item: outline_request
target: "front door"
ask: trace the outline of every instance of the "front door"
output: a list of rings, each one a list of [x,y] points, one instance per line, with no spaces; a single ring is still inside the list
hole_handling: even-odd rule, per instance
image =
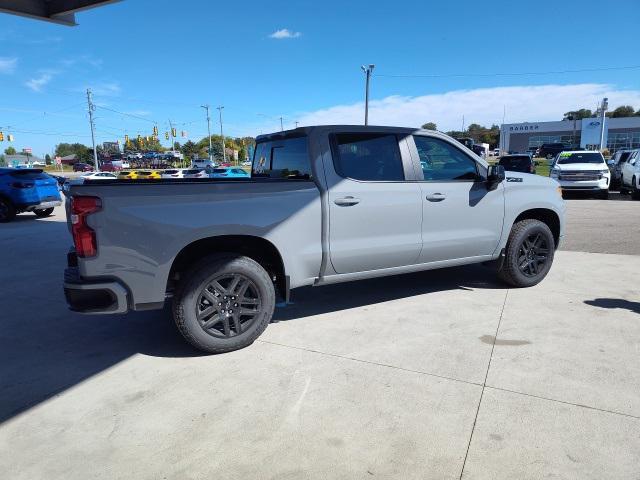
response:
[[[504,192],[502,184],[494,190],[488,190],[484,178],[484,167],[469,154],[450,141],[434,136],[413,135],[415,148],[410,150],[418,156],[423,176],[420,182],[423,206],[423,218],[422,227],[423,247],[420,258],[421,263],[491,255],[498,245],[501,237],[504,217]]]
[[[408,151],[403,143],[404,156],[400,154],[399,142],[405,142],[394,134],[382,133],[339,133],[332,135],[331,146],[335,177],[329,188],[329,235],[331,263],[337,273],[352,273],[413,264],[417,263],[422,245],[421,232],[422,206],[420,185],[414,181],[407,181],[407,175],[413,172]]]

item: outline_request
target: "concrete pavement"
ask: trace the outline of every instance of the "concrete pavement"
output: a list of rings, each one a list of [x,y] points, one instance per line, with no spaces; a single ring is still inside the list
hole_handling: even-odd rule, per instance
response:
[[[639,256],[560,251],[548,279],[532,289],[507,290],[482,267],[460,268],[295,291],[294,304],[276,311],[276,320],[253,346],[227,355],[206,356],[194,351],[177,336],[168,312],[140,312],[125,316],[86,317],[67,312],[61,292],[61,276],[70,239],[59,210],[53,218],[38,221],[25,214],[17,223],[0,226],[2,299],[0,345],[0,471],[10,479],[162,478],[175,479],[316,478],[417,478],[512,479],[517,478],[640,479],[640,309]]]

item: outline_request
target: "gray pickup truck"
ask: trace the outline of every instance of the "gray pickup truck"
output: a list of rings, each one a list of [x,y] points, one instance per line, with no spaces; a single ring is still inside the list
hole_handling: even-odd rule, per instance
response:
[[[251,179],[130,180],[88,181],[71,187],[67,193],[68,219],[75,246],[69,253],[64,285],[67,302],[73,311],[97,314],[158,309],[171,297],[175,321],[182,335],[197,348],[214,353],[236,350],[252,343],[266,328],[272,317],[277,298],[287,302],[291,289],[482,262],[492,266],[502,280],[514,287],[534,286],[547,275],[563,232],[565,207],[556,181],[539,176],[505,171],[502,166],[491,166],[455,140],[438,132],[405,128],[349,126],[315,126],[257,137]]]

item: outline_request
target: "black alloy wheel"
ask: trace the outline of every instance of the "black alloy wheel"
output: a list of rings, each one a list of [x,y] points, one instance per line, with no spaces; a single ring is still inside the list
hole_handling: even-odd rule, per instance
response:
[[[518,269],[526,276],[532,278],[537,276],[544,268],[548,259],[550,248],[545,237],[540,233],[534,232],[526,237],[521,243],[518,254]]]
[[[201,291],[196,306],[196,317],[203,331],[216,338],[224,339],[239,335],[250,328],[262,312],[262,301],[260,297],[260,291],[251,279],[239,273],[230,273],[213,278]]]

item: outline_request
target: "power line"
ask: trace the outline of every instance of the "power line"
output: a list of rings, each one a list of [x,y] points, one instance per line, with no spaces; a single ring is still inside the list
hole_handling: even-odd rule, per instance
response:
[[[135,118],[151,123],[155,125],[159,123],[156,121],[133,114],[124,112],[122,112],[103,106],[97,106],[95,107],[105,110],[122,115],[130,117]]]
[[[485,77],[508,76],[537,76],[542,75],[565,74],[607,71],[640,69],[640,65],[634,65],[630,66],[604,67],[577,69],[572,69],[551,71],[529,72],[502,72],[486,73],[432,74],[375,74],[376,77],[399,78],[442,78],[465,77]]]

